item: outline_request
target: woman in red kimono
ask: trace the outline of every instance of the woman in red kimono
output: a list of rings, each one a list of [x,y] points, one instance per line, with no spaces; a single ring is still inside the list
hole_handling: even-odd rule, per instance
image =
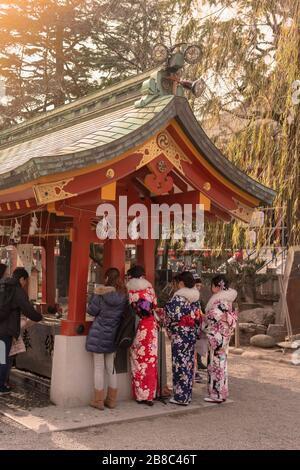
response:
[[[139,403],[144,403],[151,406],[156,395],[157,383],[157,359],[158,337],[158,329],[154,311],[157,306],[157,299],[152,285],[144,278],[145,274],[143,267],[139,266],[135,266],[126,273],[129,278],[127,285],[129,300],[135,310],[138,320],[138,324],[135,338],[130,350],[130,356],[132,379],[132,389],[134,399]]]

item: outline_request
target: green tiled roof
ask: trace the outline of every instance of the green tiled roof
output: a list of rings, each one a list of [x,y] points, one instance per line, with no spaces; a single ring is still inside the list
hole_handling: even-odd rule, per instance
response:
[[[71,145],[63,148],[58,152],[55,152],[59,155],[77,152],[82,146],[86,149],[90,148],[99,147],[131,133],[133,129],[136,129],[148,123],[154,116],[162,111],[165,107],[174,97],[172,96],[166,96],[157,99],[147,106],[143,108],[128,108],[124,114],[123,110],[122,116],[113,118],[109,124],[102,127],[99,129],[91,120],[92,128],[98,129],[86,135],[83,139],[79,139]]]
[[[34,159],[45,159],[55,155],[61,155],[61,164],[63,164],[63,155],[71,154],[82,151],[100,147],[111,143],[123,137],[128,135],[133,131],[147,124],[155,115],[160,113],[165,107],[175,96],[166,96],[157,99],[144,108],[135,108],[134,105],[76,124],[65,127],[63,129],[51,131],[32,140],[28,140],[19,144],[0,150],[0,174],[9,173]],[[61,171],[61,167],[58,166],[57,172]]]
[[[20,141],[28,140],[34,138],[37,134],[46,133],[55,129],[61,128],[102,114],[108,114],[122,108],[125,108],[130,105],[141,96],[141,88],[143,83],[156,69],[144,73],[125,80],[107,88],[90,94],[71,103],[66,104],[46,113],[37,113],[35,117],[0,132],[0,147],[14,145]]]
[[[9,189],[24,183],[29,183],[43,176],[67,172],[97,164],[106,162],[140,145],[175,118],[180,124],[182,129],[209,163],[221,173],[224,177],[263,202],[270,204],[276,196],[274,192],[253,180],[234,166],[214,145],[198,123],[185,97],[171,95],[163,96],[149,96],[148,104],[143,107],[135,107],[134,103],[141,95],[141,85],[153,71],[134,77],[119,84],[48,113],[42,114],[31,120],[0,133],[0,190]]]

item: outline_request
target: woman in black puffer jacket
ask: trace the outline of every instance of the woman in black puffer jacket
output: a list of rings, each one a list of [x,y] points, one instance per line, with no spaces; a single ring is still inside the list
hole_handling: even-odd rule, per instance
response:
[[[116,335],[127,300],[127,293],[126,288],[120,277],[120,271],[116,268],[110,268],[105,274],[105,285],[97,289],[88,307],[88,313],[95,317],[87,337],[86,347],[87,351],[93,353],[94,361],[94,383],[95,387],[94,394],[94,398],[91,403],[91,406],[104,410],[104,405],[110,408],[116,407],[117,387],[117,376],[114,367],[115,339]],[[104,379],[105,371],[107,372],[108,380],[108,388],[106,400],[104,402]]]

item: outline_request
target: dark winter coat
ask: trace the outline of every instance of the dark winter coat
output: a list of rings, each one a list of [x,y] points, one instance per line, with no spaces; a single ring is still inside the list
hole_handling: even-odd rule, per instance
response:
[[[30,302],[27,294],[16,279],[12,278],[8,278],[1,281],[6,283],[11,289],[14,289],[14,294],[12,298],[11,304],[11,308],[9,316],[4,320],[0,322],[0,336],[10,336],[18,338],[20,334],[20,327],[21,313],[26,317],[33,321],[37,322],[41,321],[43,317],[40,313],[35,310]]]
[[[124,311],[127,299],[126,295],[118,292],[113,288],[108,286],[104,294],[98,295],[94,295],[88,307],[88,313],[95,317],[88,334],[86,344],[87,351],[95,353],[112,353],[116,351],[115,340],[117,331],[121,321],[121,317]]]

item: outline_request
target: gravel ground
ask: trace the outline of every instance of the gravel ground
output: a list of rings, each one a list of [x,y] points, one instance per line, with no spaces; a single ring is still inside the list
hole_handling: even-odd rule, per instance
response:
[[[186,413],[179,416],[162,417],[149,420],[105,426],[80,430],[39,435],[7,419],[0,416],[0,450],[29,449],[51,449],[55,450],[72,449],[84,450],[117,449],[259,449],[300,449],[300,370],[298,366],[251,360],[237,356],[230,356],[230,392],[234,403],[207,408],[192,414]]]

